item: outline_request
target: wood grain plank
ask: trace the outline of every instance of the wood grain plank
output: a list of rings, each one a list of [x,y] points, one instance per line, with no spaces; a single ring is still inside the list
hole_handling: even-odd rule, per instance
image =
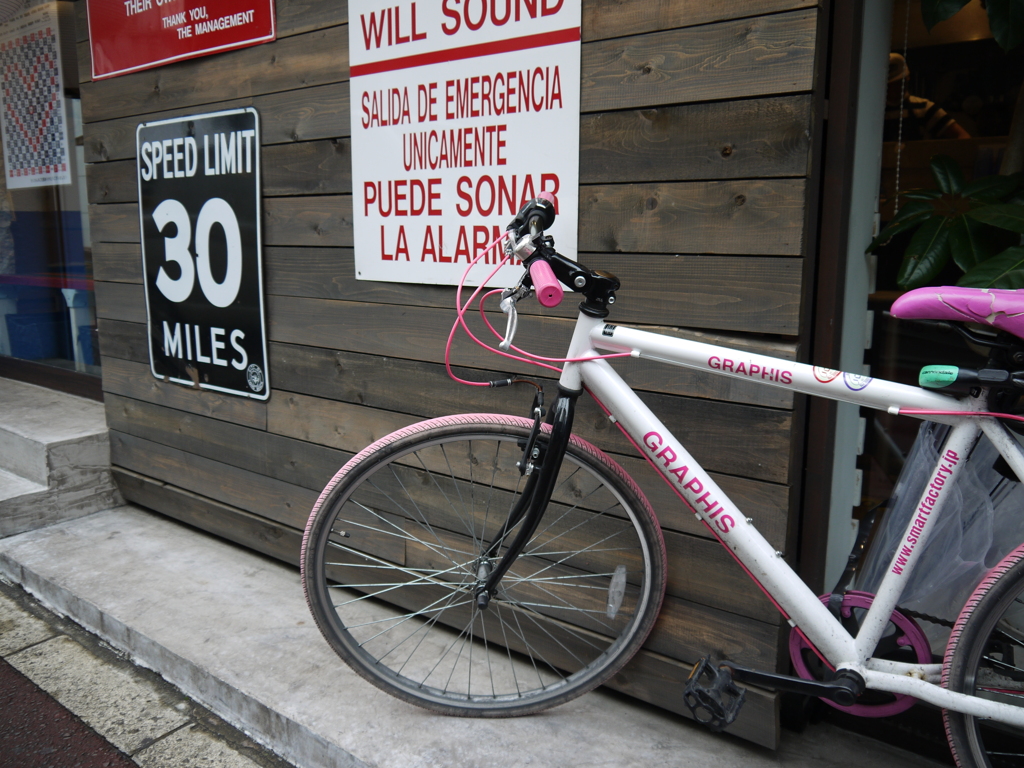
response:
[[[108,243],[96,242],[93,247],[93,278],[100,281],[142,284],[142,268],[141,245],[133,243]]]
[[[294,565],[298,565],[302,532],[175,486],[123,468],[114,467],[111,474],[126,500],[267,555]]]
[[[700,372],[666,366],[642,359],[613,363],[637,391],[643,390],[789,409],[793,402],[792,394],[784,390]],[[468,408],[457,403],[475,399],[471,393],[480,391],[453,384],[440,365],[388,358],[316,347],[299,346],[300,355],[318,360],[314,365],[322,366],[322,376],[327,380],[336,367],[364,368],[351,360],[364,360],[371,379],[379,374],[382,367],[395,366],[394,376],[406,377],[411,390],[402,397],[406,402],[425,399],[424,391],[437,392],[453,387],[450,404],[429,415],[438,415]],[[106,355],[148,363],[148,344],[145,325],[106,318],[100,321],[101,345]],[[775,354],[787,359],[793,358],[786,349],[766,348],[738,337],[710,338],[691,333],[683,336],[767,354]],[[508,372],[493,369],[497,359],[488,361],[489,369],[458,368],[459,375],[465,379],[487,381],[502,378]],[[279,385],[283,389],[304,392],[301,378],[293,385]],[[332,395],[311,385],[313,394]],[[521,407],[528,410],[529,397],[525,395]],[[408,370],[397,371],[397,366],[407,366]],[[653,329],[664,333],[673,329]],[[483,410],[494,410],[493,404]],[[424,387],[417,387],[416,382],[422,382]],[[509,398],[507,389],[502,397]]]
[[[270,336],[273,341],[441,363],[452,320],[451,313],[441,309],[272,296],[268,296]],[[573,321],[548,317],[520,317],[519,339],[529,339],[531,352],[548,357],[558,357],[564,353],[574,326]],[[632,359],[612,363],[635,389],[661,391],[672,386],[669,378],[678,375],[675,368],[651,363],[640,365]],[[451,360],[454,365],[491,371],[495,363],[492,353],[461,341],[452,348]],[[507,370],[535,376],[535,367],[509,360]]]
[[[257,96],[252,99],[261,116],[261,139],[265,145],[322,139],[348,137],[350,133],[350,89],[348,80],[325,85]]]
[[[253,106],[259,112],[261,124],[261,141],[264,146],[276,144],[345,137],[350,133],[349,110],[349,86],[347,81],[226,101],[216,105],[218,110]],[[90,123],[84,126],[84,141],[86,162],[93,163],[134,158],[136,153],[136,127],[141,122],[155,121],[208,111],[193,105],[140,116],[130,115],[126,117]]]
[[[706,470],[782,484],[791,482],[789,453],[791,438],[792,418],[788,412],[653,393],[639,393],[645,403]],[[627,455],[633,455],[632,445],[591,400],[584,400],[578,404],[574,431],[604,450]]]
[[[583,115],[580,122],[580,183],[597,183],[797,176],[805,176],[809,169],[812,98],[808,95],[664,107]]]
[[[269,198],[264,201],[264,245],[323,246],[353,246],[352,213],[352,195],[326,195],[303,198]]]
[[[100,204],[134,202],[138,200],[138,177],[135,159],[113,162],[86,164],[87,192],[89,204]]]
[[[782,389],[681,368],[664,366],[647,360],[631,360],[617,365],[637,388],[756,404],[784,409],[793,408],[793,393]],[[339,292],[358,300],[391,299],[387,303],[407,305],[436,306],[443,310],[454,305],[453,290],[439,287],[416,287],[393,284],[338,280]],[[329,293],[332,284],[326,269],[317,269],[313,263],[302,269],[303,259],[284,269],[282,262],[274,258],[279,252],[267,251],[267,293],[282,296],[281,281],[293,284],[311,278],[308,293]],[[535,331],[524,331],[520,338],[530,350],[534,347]],[[672,292],[657,296],[665,304],[666,314],[672,314]],[[664,317],[664,321],[699,323],[699,317],[688,316],[676,318]],[[485,363],[481,358],[478,365],[494,367],[500,364],[496,358]],[[615,322],[621,321],[617,310],[627,301],[617,301]],[[389,285],[410,289],[393,292]],[[759,327],[752,322],[746,329],[753,331]],[[497,315],[492,322],[501,323],[502,317]],[[372,288],[368,291],[361,290],[368,286]],[[435,343],[442,343],[439,337]]]
[[[581,251],[609,252],[776,255],[801,255],[806,182],[801,179],[773,179],[585,186],[580,189],[579,246]]]
[[[139,226],[139,211],[137,202],[116,204],[99,206],[89,205],[89,217],[93,244],[106,242],[121,243],[137,243],[141,242]]]
[[[169,65],[155,69],[82,85],[84,122],[90,122],[190,106],[194,106],[348,80],[348,30],[345,24],[281,39],[274,42],[227,53]]]
[[[102,360],[103,388],[106,392],[179,410],[262,430],[266,430],[266,404],[255,400],[162,382],[153,376],[147,363],[138,363],[105,356]]]
[[[262,187],[264,196],[313,195],[351,193],[351,155],[350,142],[346,139],[274,145],[262,149]],[[138,178],[135,159],[87,164],[87,184],[89,201],[93,204],[121,203],[138,201]]]
[[[98,322],[100,351],[103,356],[121,359],[148,365],[149,357],[147,327],[143,324],[99,318]]]
[[[664,600],[656,625],[643,647],[649,651],[693,664],[708,653],[719,659],[728,659],[760,669],[774,670],[777,663],[778,626],[718,610],[669,595]]]
[[[705,24],[815,6],[819,0],[587,0],[582,7],[582,40],[588,41]]]
[[[581,47],[581,112],[590,112],[712,100],[723,100],[812,90],[816,42],[817,10],[809,9],[780,14],[594,42]]]
[[[320,0],[276,0],[275,6],[276,12],[277,33],[280,38],[328,27],[348,23],[348,0],[333,0],[327,3]]]
[[[147,323],[147,316],[144,290],[140,284],[133,284],[96,281],[95,285],[96,309],[97,317],[136,323]]]
[[[289,483],[319,492],[352,455],[335,449],[285,437],[260,430],[125,397],[108,392],[104,401],[108,425],[112,429]]]
[[[351,170],[351,142],[347,139],[328,140],[267,146],[263,151],[262,163],[263,171],[263,192],[265,196],[348,194],[352,193]]]
[[[464,387],[452,381],[441,366],[418,360],[411,360],[315,347],[283,345],[273,345],[281,349],[283,358],[273,364],[272,368],[287,371],[289,378],[282,382],[274,378],[274,388],[303,392],[312,391],[323,396],[355,402],[378,403],[378,407],[394,411],[410,411],[409,407],[401,408],[402,403],[436,400],[437,406],[430,415],[437,416],[456,410],[477,409],[470,402],[495,402],[495,394],[476,387]],[[661,386],[657,391],[779,408],[792,408],[792,393],[776,388],[710,374],[656,365],[644,359],[620,364],[620,369],[635,385],[642,373],[641,383],[647,390],[656,382]],[[481,371],[460,369],[460,377],[475,381],[493,381],[503,377],[500,370]],[[524,409],[528,410],[530,396],[523,388],[517,388],[511,396]],[[496,368],[500,361],[496,357],[488,363]]]
[[[793,258],[734,257],[650,254],[606,254],[582,253],[578,259],[591,268],[609,271],[617,275],[624,286],[617,294],[614,316],[616,322],[700,327],[761,333],[796,334],[798,330],[803,261]],[[454,287],[356,280],[352,249],[325,251],[301,248],[267,248],[265,254],[268,293],[300,297],[349,300],[422,306],[455,307]],[[534,301],[522,302],[520,313],[576,318],[578,301],[566,300],[558,310],[541,310]]]
[[[645,392],[642,397],[670,431],[685,436],[686,447],[706,469],[778,483],[788,483],[791,416],[788,412],[707,400],[700,400]],[[323,400],[313,406],[301,395],[287,394],[274,410],[290,403],[289,417],[274,422],[279,433],[355,452],[372,441],[367,439],[351,443],[339,442],[348,435],[344,430],[360,415],[347,404]],[[575,432],[605,450],[633,456],[633,447],[611,424],[600,409],[589,400],[581,400],[578,406]],[[371,439],[376,439],[399,427],[387,429],[373,423],[366,425],[372,430],[382,429]]]
[[[352,246],[352,195],[324,195],[292,198],[268,198],[264,200],[264,245],[317,246]],[[138,203],[116,203],[90,206],[90,218],[93,242],[140,243]]]
[[[76,55],[79,83],[84,83],[91,82],[91,59],[90,42],[87,40],[76,44]]]
[[[805,181],[796,179],[778,179],[586,186],[581,188],[580,215],[580,250],[605,253],[732,254],[797,256],[801,254]],[[264,201],[266,245],[352,246],[352,195],[325,195],[308,197],[270,198]],[[120,203],[89,207],[94,242],[139,242],[137,203]]]
[[[324,349],[273,343],[271,347],[271,363],[277,395],[280,390],[398,413],[408,413],[420,418],[431,418],[455,413],[496,412],[528,414],[532,395],[525,387],[508,388],[500,391],[462,386],[449,379],[442,366]],[[784,550],[789,508],[789,489],[785,486],[715,473],[715,480],[746,515],[754,518],[760,530],[778,550]],[[632,452],[613,456],[639,484],[665,526],[700,536],[710,536],[706,528],[695,519],[670,488],[646,462]],[[480,373],[460,369],[456,372],[463,377]],[[549,382],[547,395],[549,399],[556,393]]]
[[[121,467],[180,487],[230,506],[236,507],[292,528],[302,529],[318,496],[317,492],[156,443],[112,430],[110,434],[111,458],[112,466]]]
[[[76,42],[80,42],[87,41],[89,32],[86,6],[86,2],[76,2],[74,6]]]
[[[692,715],[679,692],[684,689],[693,665],[659,655],[640,651],[621,673],[607,683],[608,687],[651,703],[681,716],[692,719]],[[780,736],[779,701],[777,694],[750,687],[747,689],[746,702],[739,712],[737,720],[724,731],[771,749],[778,749]]]

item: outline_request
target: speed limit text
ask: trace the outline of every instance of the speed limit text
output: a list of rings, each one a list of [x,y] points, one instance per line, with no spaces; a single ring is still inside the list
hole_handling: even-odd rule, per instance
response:
[[[140,145],[140,174],[144,180],[194,177],[201,167],[204,176],[213,176],[231,174],[250,174],[255,171],[255,130],[232,131],[145,142]]]

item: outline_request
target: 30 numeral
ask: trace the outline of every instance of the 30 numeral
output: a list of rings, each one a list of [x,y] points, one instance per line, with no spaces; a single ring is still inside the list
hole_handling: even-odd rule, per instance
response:
[[[195,260],[189,248],[192,240],[192,230],[187,210],[179,201],[172,199],[164,200],[154,210],[153,217],[159,232],[163,233],[168,224],[175,224],[177,231],[173,237],[164,236],[165,261],[178,263],[181,272],[178,278],[171,278],[161,265],[156,280],[156,286],[169,301],[180,303],[191,295],[197,273],[201,290],[208,301],[216,307],[228,307],[238,295],[242,274],[242,250],[240,229],[236,215],[228,202],[220,198],[212,198],[203,205],[198,216],[196,229]],[[227,269],[223,280],[219,283],[213,276],[210,263],[210,233],[214,224],[220,224],[224,232],[227,246]]]

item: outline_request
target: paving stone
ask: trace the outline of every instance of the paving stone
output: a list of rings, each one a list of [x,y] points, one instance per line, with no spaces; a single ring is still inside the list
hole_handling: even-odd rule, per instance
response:
[[[195,726],[191,725],[175,731],[154,744],[138,752],[134,757],[135,762],[142,768],[258,768],[257,764],[250,760],[207,732]]]
[[[174,706],[182,701],[169,701],[168,694],[157,690],[150,681],[100,660],[69,637],[61,636],[8,657],[7,661],[78,716],[109,741],[128,754],[132,754],[188,722],[188,716]]]
[[[55,632],[44,622],[27,612],[16,603],[0,593],[0,657],[4,657],[31,646],[42,642],[54,636]]]

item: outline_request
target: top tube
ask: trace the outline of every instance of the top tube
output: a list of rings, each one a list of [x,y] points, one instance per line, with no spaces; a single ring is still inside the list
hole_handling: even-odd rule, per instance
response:
[[[964,421],[955,412],[972,413],[979,411],[978,405],[930,390],[885,380],[704,343],[598,322],[589,326],[589,341],[596,349],[620,352],[630,352],[632,356],[764,384],[802,393],[893,412],[906,409],[954,412],[954,415],[927,416],[930,420],[953,425]],[[582,315],[577,324],[586,322]]]

